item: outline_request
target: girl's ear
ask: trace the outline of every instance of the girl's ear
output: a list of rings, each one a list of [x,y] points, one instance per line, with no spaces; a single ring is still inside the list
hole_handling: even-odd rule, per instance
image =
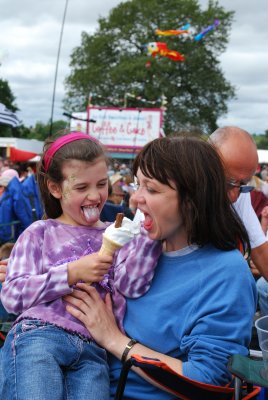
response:
[[[62,195],[62,193],[61,186],[58,184],[50,180],[47,181],[47,186],[49,191],[51,195],[57,199],[61,199]]]

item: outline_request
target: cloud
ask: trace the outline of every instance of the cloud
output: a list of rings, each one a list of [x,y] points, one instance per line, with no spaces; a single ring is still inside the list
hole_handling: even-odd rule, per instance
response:
[[[0,0],[1,11],[0,16],[1,27],[0,46],[0,77],[7,80],[16,99],[16,103],[20,110],[18,114],[26,126],[33,125],[38,121],[47,123],[51,115],[51,106],[58,48],[64,10],[66,4],[64,0],[48,0],[44,2],[28,0],[15,0],[8,2]],[[267,0],[259,0],[255,2],[246,2],[242,0],[219,0],[219,4],[227,11],[235,10],[235,18],[230,35],[230,40],[225,53],[221,55],[221,66],[226,78],[237,88],[237,98],[229,103],[228,114],[218,121],[219,125],[232,123],[245,128],[252,133],[263,133],[268,127],[266,116],[268,101],[268,58],[267,45],[268,29],[267,22],[268,4]],[[80,46],[82,31],[93,33],[97,26],[98,17],[107,17],[111,9],[120,3],[120,0],[69,0],[65,21],[58,71],[54,113],[54,119],[64,119],[62,100],[64,96],[64,80],[69,73],[70,55],[75,47]],[[202,6],[207,7],[208,0],[200,0]]]

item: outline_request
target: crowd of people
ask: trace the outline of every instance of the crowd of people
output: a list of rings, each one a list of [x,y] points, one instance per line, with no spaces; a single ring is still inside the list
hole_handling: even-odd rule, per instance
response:
[[[0,245],[10,241],[16,241],[22,232],[33,222],[38,219],[42,218],[43,212],[42,204],[36,180],[34,171],[30,166],[23,163],[19,164],[15,164],[4,162],[4,160],[0,160]]]
[[[122,363],[134,354],[161,360],[180,374],[200,382],[224,386],[232,379],[226,367],[231,354],[248,354],[257,302],[256,271],[262,282],[258,290],[267,290],[264,286],[268,277],[267,204],[257,214],[253,207],[252,191],[258,191],[257,185],[250,184],[258,166],[257,149],[251,135],[238,127],[224,127],[216,130],[207,141],[184,133],[156,139],[144,146],[131,165],[108,162],[102,145],[96,140],[78,132],[74,132],[49,138],[45,143],[44,150],[35,178],[42,206],[42,214],[21,230],[7,257],[9,265],[1,264],[0,279],[5,282],[1,292],[1,300],[7,312],[17,316],[1,350],[0,370],[5,371],[0,377],[0,398],[13,399],[43,398],[114,399]],[[116,252],[114,256],[99,254],[103,232],[114,220],[119,211],[140,225],[142,231],[136,238]],[[138,368],[130,372],[125,391],[126,398],[130,400],[172,399],[173,395],[152,384]],[[0,201],[14,179],[22,186],[18,177],[14,175],[5,187]],[[264,180],[260,192],[266,197]],[[251,259],[250,269],[246,257]]]

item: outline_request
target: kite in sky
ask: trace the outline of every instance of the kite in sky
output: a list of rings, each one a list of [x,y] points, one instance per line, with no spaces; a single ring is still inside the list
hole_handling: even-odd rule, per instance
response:
[[[188,32],[190,25],[191,24],[186,24],[179,29],[163,30],[157,29],[155,30],[155,34],[161,36],[169,36],[180,35],[186,33],[190,33]]]
[[[221,22],[217,19],[215,19],[213,24],[208,26],[209,27],[207,27],[202,31],[194,37],[195,42],[196,41],[199,41],[208,33],[212,30],[216,28],[220,23]]]
[[[178,52],[174,50],[168,49],[167,44],[162,42],[150,42],[146,44],[145,43],[144,47],[147,51],[148,55],[150,55],[154,57],[158,55],[160,56],[167,57],[175,61],[184,61],[185,57],[181,54]]]

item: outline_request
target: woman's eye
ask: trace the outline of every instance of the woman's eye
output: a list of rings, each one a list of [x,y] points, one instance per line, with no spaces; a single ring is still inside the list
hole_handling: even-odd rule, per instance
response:
[[[150,193],[155,193],[156,191],[150,187],[146,187],[146,190]]]

